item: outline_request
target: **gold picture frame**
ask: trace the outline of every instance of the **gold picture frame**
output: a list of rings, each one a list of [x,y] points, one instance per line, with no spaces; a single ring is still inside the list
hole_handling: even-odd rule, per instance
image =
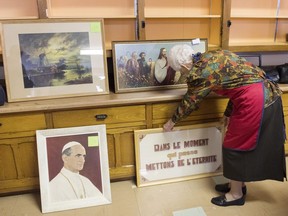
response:
[[[114,75],[114,84],[116,93],[142,91],[177,88],[183,88],[187,86],[185,80],[187,74],[182,74],[178,71],[174,71],[167,62],[161,67],[160,56],[164,52],[168,55],[169,51],[174,45],[181,44],[189,44],[197,52],[205,53],[208,49],[208,39],[201,38],[203,39],[179,40],[157,40],[135,41],[113,41],[112,44]],[[165,76],[161,75],[165,72]]]

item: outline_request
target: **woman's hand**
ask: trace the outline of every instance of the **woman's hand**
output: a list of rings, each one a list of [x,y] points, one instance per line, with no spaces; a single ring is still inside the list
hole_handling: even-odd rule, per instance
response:
[[[175,124],[172,120],[173,119],[169,119],[163,126],[164,133],[165,132],[167,132],[172,131]]]
[[[229,117],[228,117],[224,115],[221,120],[221,122],[225,128],[228,126],[229,122]]]

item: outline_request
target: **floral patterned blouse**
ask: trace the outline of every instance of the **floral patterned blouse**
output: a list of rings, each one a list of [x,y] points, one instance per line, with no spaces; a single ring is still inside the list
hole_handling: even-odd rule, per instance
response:
[[[216,50],[214,51],[210,51],[202,54],[199,60],[193,63],[193,67],[187,77],[187,83],[188,89],[181,102],[174,114],[171,120],[175,123],[188,116],[192,112],[198,109],[201,102],[210,92],[220,90],[227,90],[255,83],[264,82],[265,95],[265,108],[271,104],[282,94],[277,84],[265,78],[265,72],[260,68],[247,61],[243,58],[227,50]],[[225,113],[226,116],[230,116],[233,106],[230,100],[229,101]]]

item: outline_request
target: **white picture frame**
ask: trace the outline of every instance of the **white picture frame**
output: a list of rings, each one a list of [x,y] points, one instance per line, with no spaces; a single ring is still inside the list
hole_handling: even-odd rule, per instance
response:
[[[65,128],[40,130],[36,131],[39,173],[41,200],[41,208],[43,213],[66,210],[94,206],[109,204],[112,202],[111,197],[110,181],[107,146],[106,129],[106,125],[99,125],[95,126],[89,126]],[[83,189],[83,197],[78,196],[78,192],[76,186],[70,176],[65,173],[63,175],[63,155],[62,151],[68,142],[80,142],[85,149],[86,153],[84,168],[78,173],[84,178],[88,178],[92,183],[101,193],[90,195],[86,188],[85,181],[81,182]],[[53,185],[51,185],[52,179],[56,179],[56,176],[61,174],[64,183],[59,187],[59,191],[57,191],[58,197],[55,198],[53,192]],[[62,192],[66,192],[66,197],[62,198]],[[63,190],[67,187],[67,190]]]

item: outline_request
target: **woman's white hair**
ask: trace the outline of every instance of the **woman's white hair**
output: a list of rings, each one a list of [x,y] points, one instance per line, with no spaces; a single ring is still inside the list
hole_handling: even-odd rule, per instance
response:
[[[169,52],[168,58],[168,62],[171,67],[176,71],[178,71],[181,69],[181,65],[189,64],[192,63],[192,55],[196,53],[195,52],[192,48],[192,47],[186,44],[181,44],[183,45],[177,45],[173,46]]]

